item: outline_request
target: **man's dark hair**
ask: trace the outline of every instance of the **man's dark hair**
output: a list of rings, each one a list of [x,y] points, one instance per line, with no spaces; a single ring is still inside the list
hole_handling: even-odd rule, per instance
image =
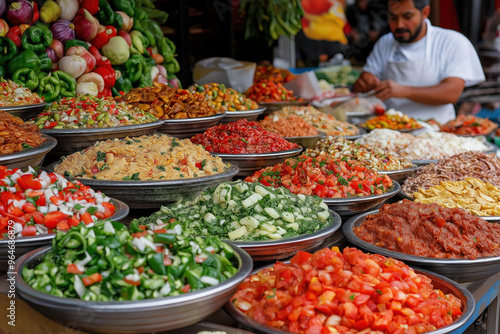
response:
[[[430,0],[413,0],[413,1],[415,8],[421,11],[424,7],[430,5]],[[388,2],[400,2],[404,0],[402,0],[388,0]]]

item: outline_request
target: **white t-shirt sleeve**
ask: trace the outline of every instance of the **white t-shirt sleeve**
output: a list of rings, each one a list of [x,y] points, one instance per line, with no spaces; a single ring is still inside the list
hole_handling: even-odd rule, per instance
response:
[[[391,41],[392,37],[390,33],[381,37],[375,44],[370,54],[367,59],[366,63],[363,68],[363,71],[368,72],[374,75],[381,80],[384,80],[383,75],[388,60],[392,49],[393,42]]]
[[[481,82],[485,81],[485,76],[477,53],[473,46],[467,38],[458,32],[451,31],[446,38],[439,38],[436,42],[441,44],[441,50],[437,47],[431,52],[440,52],[440,54],[434,56],[439,57],[440,67],[440,72],[441,80],[451,77],[457,77],[463,79],[466,87],[475,85]]]

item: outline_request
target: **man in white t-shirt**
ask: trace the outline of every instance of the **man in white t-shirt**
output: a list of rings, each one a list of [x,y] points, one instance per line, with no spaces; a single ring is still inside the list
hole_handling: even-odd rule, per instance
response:
[[[354,85],[354,90],[360,92],[375,90],[377,97],[383,100],[387,107],[401,111],[412,117],[426,120],[432,118],[439,122],[444,123],[456,117],[453,104],[457,101],[466,86],[475,85],[486,80],[476,51],[468,39],[460,33],[454,31],[432,26],[428,18],[430,11],[429,0],[388,0],[389,22],[391,32],[381,37],[375,45],[359,78]]]

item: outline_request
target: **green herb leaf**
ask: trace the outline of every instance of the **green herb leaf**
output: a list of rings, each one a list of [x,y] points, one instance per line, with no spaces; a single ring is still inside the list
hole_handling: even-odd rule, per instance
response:
[[[348,181],[346,179],[339,175],[338,178],[338,182],[343,185],[346,186],[348,186]]]
[[[97,162],[102,161],[106,160],[105,159],[105,157],[106,153],[104,152],[98,151],[97,153],[96,160]]]
[[[165,166],[163,165],[160,165],[156,166],[158,170],[165,171]]]

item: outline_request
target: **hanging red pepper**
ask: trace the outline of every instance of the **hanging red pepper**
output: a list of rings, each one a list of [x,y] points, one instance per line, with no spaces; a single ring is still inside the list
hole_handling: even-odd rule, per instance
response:
[[[91,45],[88,50],[94,57],[96,60],[96,66],[100,66],[99,61],[101,61],[102,57],[102,56],[99,51],[95,46]]]
[[[86,9],[90,14],[95,15],[99,10],[99,0],[83,0],[80,7],[79,12],[81,11],[83,14],[83,9]]]
[[[90,41],[90,43],[98,49],[100,49],[105,45],[107,44],[109,40],[109,36],[106,31],[107,31],[106,27],[100,25],[98,31],[95,38]]]
[[[114,86],[116,80],[115,73],[114,69],[112,67],[108,66],[100,65],[102,66],[98,66],[92,71],[102,76],[104,80],[105,86],[105,88],[110,89]]]
[[[113,37],[117,36],[118,31],[117,30],[114,26],[109,25],[107,26],[106,27],[106,32],[109,37],[109,39]]]
[[[107,57],[101,57],[101,59],[96,62],[96,66],[102,66],[111,67],[112,65],[110,61]]]
[[[22,36],[21,30],[18,25],[13,27],[11,27],[5,37],[6,37],[13,41],[14,43],[18,48],[21,47],[21,34]]]
[[[108,97],[112,97],[111,89],[107,88],[104,89],[99,93],[97,97],[99,98]]]
[[[33,16],[32,18],[31,25],[35,24],[38,21],[40,13],[39,15],[39,12],[37,2],[33,1],[32,3],[33,7]]]

